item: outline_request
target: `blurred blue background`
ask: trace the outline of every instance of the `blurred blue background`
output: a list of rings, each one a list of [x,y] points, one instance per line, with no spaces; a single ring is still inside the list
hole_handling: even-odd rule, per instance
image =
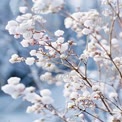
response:
[[[19,6],[23,6],[25,4],[25,0],[3,0],[1,1],[0,2],[0,70],[0,86],[4,85],[9,77],[16,76],[20,77],[22,78],[22,82],[27,86],[33,85],[37,87],[35,82],[37,82],[35,80],[39,80],[38,78],[36,79],[35,75],[39,76],[38,71],[39,70],[34,68],[36,67],[30,67],[25,65],[24,63],[12,64],[9,63],[9,59],[13,53],[16,53],[20,55],[24,56],[28,55],[29,49],[25,48],[24,48],[19,44],[19,40],[13,38],[5,29],[5,27],[8,21],[17,17],[17,15],[20,15],[19,10]],[[34,119],[36,119],[37,115],[25,114],[26,108],[29,103],[23,102],[21,99],[15,100],[5,94],[0,90],[0,122],[33,122]],[[47,27],[50,31],[56,31],[57,29],[61,29],[66,31],[65,37],[68,39],[71,35],[73,35],[77,42],[76,36],[74,32],[70,30],[66,30],[64,27],[63,20],[64,22],[64,17],[57,15],[49,15],[46,17],[48,22]],[[67,11],[71,12],[75,11],[77,7],[80,7],[81,11],[87,11],[90,9],[98,8],[98,4],[97,0],[65,0],[67,3]],[[54,92],[53,97],[56,98],[62,94],[62,87],[58,88],[52,85],[50,89]],[[65,100],[61,97],[55,102],[58,103],[63,104],[63,100]],[[32,5],[32,1],[31,0],[27,0],[27,3],[28,1],[30,5]],[[77,47],[77,52],[78,54],[79,50]],[[34,74],[33,74],[32,70],[35,70]],[[83,46],[79,48],[84,48]],[[41,82],[40,83],[42,86]]]

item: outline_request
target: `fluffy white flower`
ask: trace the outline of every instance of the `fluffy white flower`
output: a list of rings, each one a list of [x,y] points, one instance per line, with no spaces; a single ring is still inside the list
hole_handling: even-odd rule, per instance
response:
[[[37,50],[31,50],[30,53],[31,56],[35,56],[37,54],[36,51]]]
[[[76,92],[71,92],[70,95],[70,99],[77,99],[78,97],[78,93]]]
[[[56,37],[57,36],[61,36],[65,33],[64,32],[63,30],[58,30],[54,33]]]
[[[26,110],[26,113],[30,113],[35,112],[35,108],[32,106],[28,106]]]
[[[84,97],[90,97],[90,92],[88,91],[84,91],[83,94]]]
[[[66,59],[67,57],[67,55],[63,54],[61,54],[60,57],[62,59]]]
[[[66,18],[64,22],[66,28],[70,28],[72,26],[73,22],[74,21],[70,18]]]
[[[93,91],[100,91],[100,85],[93,85],[92,88]]]
[[[33,18],[34,16],[34,20],[38,22],[44,24],[42,23],[46,23],[46,21],[42,16],[38,15],[34,15]],[[41,35],[43,35],[43,32],[41,32]]]
[[[68,51],[68,46],[69,44],[68,43],[64,43],[61,45],[60,52],[62,53],[66,51],[67,49]]]
[[[109,98],[111,99],[115,98],[113,99],[117,99],[118,95],[116,92],[112,92],[109,94]]]
[[[52,79],[52,74],[49,72],[48,72],[44,73],[44,74],[40,76],[40,79],[43,81],[47,81],[51,79]]]
[[[66,28],[70,28],[77,33],[77,36],[81,37],[81,36],[90,34],[92,30],[90,29],[95,28],[96,32],[97,31],[101,29],[99,25],[98,19],[100,18],[99,15],[99,13],[95,10],[91,10],[88,12],[78,12],[74,13],[65,19],[65,26]],[[85,26],[86,28],[83,27]],[[96,26],[97,25],[99,26]]]
[[[6,26],[6,29],[9,30],[10,28],[18,26],[18,23],[16,21],[12,20],[11,21],[10,20]]]
[[[28,8],[25,6],[21,6],[20,8],[19,6],[19,11],[22,13],[26,13],[26,12]]]
[[[26,39],[31,39],[32,35],[32,31],[27,31],[23,33],[23,37]]]
[[[41,97],[37,94],[33,92],[31,93],[24,94],[26,95],[23,97],[23,99],[28,101],[32,103],[36,103],[40,101],[41,101]]]
[[[34,4],[32,10],[32,11],[36,13],[47,14],[53,12],[58,12],[62,7],[64,3],[64,0],[52,0],[54,1],[48,0],[36,0],[38,1],[33,0]]]
[[[72,85],[74,89],[81,89],[81,87],[79,83],[73,82]]]
[[[15,85],[19,83],[21,79],[18,77],[12,77],[7,80],[8,84],[11,84]]]
[[[119,42],[116,38],[113,38],[111,41],[112,45],[114,46],[119,45],[118,41]]]
[[[29,45],[29,40],[27,40],[23,39],[20,43],[23,47],[28,47]]]
[[[106,26],[103,26],[103,29],[105,33],[109,33],[109,29],[108,26],[104,25]]]
[[[50,96],[51,95],[51,91],[48,89],[44,89],[40,91],[40,94],[43,96]]]
[[[56,41],[58,43],[63,43],[64,42],[64,38],[63,37],[59,37]]]
[[[32,32],[31,29],[33,29],[33,20],[31,19],[32,20],[28,20],[22,21],[19,25],[20,31],[24,38],[26,39],[30,39],[30,36],[32,36]]]
[[[67,107],[70,108],[71,108],[76,105],[72,102],[73,103],[69,102],[71,103],[68,103]]]
[[[41,53],[38,52],[35,55],[41,61],[43,60],[44,57],[43,56]],[[34,52],[33,52],[34,53]],[[34,54],[33,55],[34,55]]]
[[[14,94],[15,88],[15,86],[11,84],[7,84],[1,87],[2,91],[3,91],[8,94],[11,95],[13,92]]]
[[[93,23],[92,20],[86,20],[84,23],[85,26],[87,27],[91,27]]]
[[[41,100],[43,104],[51,104],[55,101],[49,96],[44,96],[40,98],[42,99]]]
[[[121,57],[116,57],[112,60],[117,64],[115,65],[119,66],[121,65]]]
[[[89,55],[83,54],[81,54],[79,58],[81,60],[87,60],[88,56]]]
[[[21,23],[23,24],[22,25],[24,25],[25,24],[26,26],[26,23],[29,27],[30,22],[29,24],[28,22],[28,25],[26,22],[26,21],[31,19],[32,15],[31,13],[27,13],[20,16],[17,16],[16,21]],[[25,23],[22,23],[24,20]],[[23,26],[23,27],[24,27],[25,26]]]
[[[24,84],[8,84],[3,86],[2,85],[2,90],[6,93],[10,95],[11,95],[12,98],[16,99],[23,94],[25,88]]]
[[[43,105],[39,103],[35,103],[31,106],[28,106],[26,110],[27,113],[40,113],[43,107]]]
[[[22,92],[25,90],[25,85],[21,83],[17,84],[15,88],[17,90],[15,91]]]
[[[13,54],[9,60],[10,64],[11,63],[21,62],[21,58],[18,58],[20,57],[16,54]]]
[[[63,96],[65,97],[69,97],[71,93],[69,90],[65,89],[64,92]]]
[[[35,87],[31,86],[29,87],[27,87],[24,92],[24,94],[31,93],[35,91]]]
[[[86,28],[85,27],[82,31],[83,34],[86,35],[90,34],[91,32],[91,30]]]
[[[45,34],[43,33],[34,33],[33,36],[34,39],[38,39],[43,38],[41,37]]]
[[[84,113],[83,115],[82,113],[78,115],[79,118],[84,119]]]
[[[35,58],[31,57],[27,57],[29,58],[26,58],[25,63],[28,65],[33,65],[35,61]]]

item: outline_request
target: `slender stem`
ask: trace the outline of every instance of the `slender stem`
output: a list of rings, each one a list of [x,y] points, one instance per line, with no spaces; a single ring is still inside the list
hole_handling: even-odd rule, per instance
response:
[[[120,110],[122,111],[122,109],[112,101],[107,98],[104,98],[110,102]]]
[[[121,79],[122,78],[122,74],[120,70],[116,64],[113,60],[113,59],[110,54],[109,57],[114,65],[118,71],[120,75]]]
[[[50,106],[46,106],[45,104],[45,108],[51,112],[54,111],[54,115],[58,117],[65,122],[69,122],[65,119],[67,118],[63,115],[62,117],[60,114],[56,109],[55,107],[51,105]]]
[[[115,19],[113,18],[110,29],[109,39],[110,47],[110,53],[112,56],[112,41],[111,43],[113,31],[114,27]]]
[[[81,78],[87,82],[90,87],[92,87],[92,85],[88,79],[86,78],[88,77],[83,76],[79,71],[79,70],[72,65],[67,59],[63,59],[70,65],[70,68],[74,70],[79,74]],[[54,47],[50,44],[48,43],[47,42],[48,46],[52,47],[55,51],[61,55],[60,51],[59,51]]]
[[[122,74],[120,70],[116,64],[113,60],[112,56],[110,56],[112,55],[108,53],[108,52],[103,46],[97,39],[94,35],[93,37],[97,40],[97,42],[106,53],[107,55],[110,59],[113,64],[119,73],[119,74],[122,79]]]
[[[111,8],[113,12],[115,13],[119,20],[120,26],[122,27],[122,21],[120,15],[119,15],[119,9],[117,13],[113,6],[112,6],[112,4],[108,1],[108,4]],[[117,6],[119,6],[117,5]],[[117,3],[118,4],[118,3]]]
[[[98,117],[90,113],[89,112],[78,107],[79,110],[85,113],[86,113],[91,116],[101,121],[101,122],[105,122]]]
[[[104,99],[104,96],[102,95],[100,95],[100,98],[103,103],[108,111],[110,115],[111,114],[112,116],[112,113],[107,103]]]

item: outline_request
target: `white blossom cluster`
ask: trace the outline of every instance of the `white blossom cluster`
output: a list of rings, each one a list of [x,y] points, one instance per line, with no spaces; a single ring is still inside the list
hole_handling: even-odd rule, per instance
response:
[[[21,6],[20,8],[19,6],[19,11],[24,14],[25,13],[27,12],[28,8],[25,6]]]
[[[65,86],[63,87],[65,88],[64,91],[64,96],[69,99],[68,106],[68,108],[73,108],[73,106],[75,110],[76,109],[75,107],[76,105],[79,106],[84,109],[88,107],[94,107],[94,104],[92,100],[94,97],[89,91],[86,87],[83,80],[81,80],[81,79],[75,71],[73,71],[67,74],[69,75],[66,77],[64,77],[64,82],[66,82]]]
[[[17,54],[13,54],[9,60],[10,63],[15,63],[23,61],[23,58],[18,56]]]
[[[34,4],[32,8],[32,11],[35,13],[47,14],[50,13],[57,12],[62,9],[62,8],[64,4],[64,0],[31,0],[35,3]]]
[[[26,88],[24,84],[20,83],[20,78],[16,77],[12,77],[8,80],[8,84],[2,86],[2,90],[6,93],[10,95],[15,99],[21,96],[25,100],[33,104],[27,108],[27,113],[45,113],[49,114],[49,112],[53,115],[59,117],[62,121],[67,122],[84,122],[88,121],[95,122],[122,122],[122,102],[121,92],[122,86],[122,9],[122,4],[120,0],[103,0],[102,2],[105,6],[100,5],[103,10],[96,11],[98,10],[93,9],[86,12],[78,11],[71,14],[65,11],[65,5],[63,0],[33,0],[33,5],[31,9],[32,13],[26,13],[29,8],[24,6],[19,8],[22,15],[19,16],[14,20],[9,21],[6,27],[10,34],[19,39],[22,35],[23,40],[19,43],[25,48],[32,46],[28,57],[23,57],[16,54],[12,55],[9,61],[12,63],[26,62],[25,63],[30,66],[34,64],[43,70],[39,78],[42,82],[38,82],[42,85],[45,82],[49,84],[64,85],[63,96],[66,98],[64,111],[57,110],[55,107],[53,98],[51,96],[52,92],[48,89],[41,89],[39,94],[35,93],[35,88],[31,86]],[[53,32],[50,32],[45,25],[49,21],[44,19],[45,14],[57,13],[59,10],[61,14],[66,14],[67,16],[64,21],[65,29],[72,29],[76,33],[78,37],[85,36],[88,39],[84,40],[85,43],[83,52],[78,52],[74,49],[79,48],[79,42],[81,45],[79,37],[75,43],[72,38],[72,34],[70,34],[70,39],[65,39],[65,34],[68,34],[64,30],[58,29]],[[89,70],[89,66],[91,61],[94,68],[94,70]],[[39,119],[34,122],[39,122],[44,120]]]
[[[4,85],[2,88],[3,91],[8,94],[11,95],[12,98],[17,99],[19,97],[23,97],[23,99],[33,104],[33,105],[28,107],[27,109],[27,113],[40,113],[42,110],[43,112],[44,106],[45,105],[53,104],[54,101],[52,97],[51,96],[51,91],[48,89],[46,89],[40,90],[40,94],[39,96],[36,92],[35,94],[35,88],[33,87],[25,87],[25,85],[21,83],[20,82],[21,79],[18,77],[12,77],[8,79],[8,84]]]
[[[70,28],[76,32],[78,36],[79,37],[83,35],[87,35],[91,33],[95,30],[99,30],[100,28],[99,23],[100,25],[100,18],[99,13],[95,10],[91,10],[88,12],[80,12],[74,13],[66,18],[64,23],[66,28]]]
[[[113,16],[111,15],[113,14],[111,10],[112,8],[116,14],[116,16],[122,17],[122,1],[121,0],[117,1],[119,0],[101,0],[101,4],[103,4],[105,8],[104,9],[102,13],[105,17]]]
[[[6,93],[10,95],[11,95],[12,98],[16,99],[23,94],[23,93],[25,89],[25,88],[24,84],[20,83],[20,81],[21,79],[17,77],[10,77],[12,78],[8,79],[7,83],[8,81],[8,84],[2,87],[2,90]]]
[[[6,28],[12,36],[13,34],[15,38],[20,38],[21,34],[22,35],[24,39],[23,40],[21,43],[23,45],[21,46],[28,47],[29,44],[34,43],[33,41],[35,41],[32,39],[35,39],[35,35],[36,35],[36,39],[38,39],[42,37],[44,33],[45,32],[39,32],[39,33],[35,30],[35,26],[36,22],[40,22],[38,23],[43,24],[45,23],[45,20],[43,19],[44,18],[38,15],[33,15],[30,13],[26,13],[22,15],[17,17],[16,20],[13,20],[9,21],[6,27]],[[37,36],[38,34],[38,38]]]

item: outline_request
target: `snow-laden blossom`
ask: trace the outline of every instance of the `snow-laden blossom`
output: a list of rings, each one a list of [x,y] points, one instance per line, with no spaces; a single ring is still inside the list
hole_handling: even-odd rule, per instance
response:
[[[39,35],[35,30],[36,25],[35,27],[36,22],[39,22],[40,24],[45,23],[45,21],[43,17],[37,15],[33,15],[30,13],[26,13],[22,15],[17,17],[16,20],[15,22],[15,20],[9,21],[6,27],[6,28],[9,32],[11,34],[18,37],[19,38],[21,34],[25,40],[29,40],[32,39],[33,36],[35,40],[35,38],[37,39],[42,37],[43,33],[40,32],[40,37]],[[34,32],[36,35],[33,35]],[[38,38],[36,37],[39,36]]]
[[[66,18],[65,21],[65,26],[66,28],[70,28],[72,26],[73,22],[72,18],[68,17],[70,18]]]
[[[18,25],[18,23],[16,21],[12,20],[10,21],[9,21],[6,27],[7,31],[8,29],[10,34],[15,34],[16,33],[16,29]]]
[[[35,58],[31,57],[27,57],[29,58],[26,58],[25,63],[28,65],[33,65],[35,61]]]
[[[30,47],[31,49],[28,56],[22,57],[16,54],[12,55],[9,61],[12,63],[23,62],[30,66],[35,63],[38,69],[44,70],[40,76],[40,81],[45,81],[40,83],[42,88],[38,90],[32,86],[26,88],[24,84],[20,83],[20,78],[14,77],[8,79],[8,83],[1,88],[4,92],[8,94],[15,99],[19,97],[31,103],[32,105],[27,107],[26,113],[36,113],[44,116],[47,114],[51,113],[51,114],[59,117],[63,121],[67,122],[86,121],[103,122],[104,118],[103,113],[105,116],[105,122],[118,122],[122,121],[121,91],[122,77],[122,50],[121,46],[122,34],[121,30],[122,22],[122,2],[117,0],[102,0],[101,9],[100,11],[93,9],[83,12],[80,11],[80,7],[77,11],[71,13],[64,10],[68,7],[65,7],[64,0],[32,0],[33,4],[31,10],[24,7],[20,7],[19,10],[22,13],[14,20],[9,21],[6,27],[10,35],[12,35],[16,38],[22,38],[20,44],[24,47]],[[78,37],[85,36],[86,38],[81,41],[81,39],[77,38],[74,39],[74,34],[69,34],[67,38],[65,38],[66,34],[64,30],[55,29],[53,25],[51,30],[55,30],[54,32],[50,31],[46,25],[49,22],[43,18],[47,18],[45,14],[50,14],[60,11],[60,15],[64,15],[68,16],[64,20],[64,24],[66,28],[75,31]],[[55,107],[55,103],[50,90],[46,88],[44,90],[42,84],[46,83],[50,84],[55,84],[56,86],[63,85],[63,95],[61,95],[65,97],[66,102],[64,111],[58,110]],[[37,76],[34,75],[34,80],[38,79]],[[42,121],[40,119],[35,120],[38,122]]]
[[[113,114],[114,120],[115,121],[121,121],[122,119],[122,115],[121,111],[117,109],[113,109],[113,112],[114,116]]]
[[[49,72],[47,72],[45,73],[40,76],[40,79],[43,81],[48,81],[52,80],[52,74]]]
[[[67,57],[67,55],[63,54],[61,55],[60,56],[61,59],[66,59]]]
[[[45,0],[47,1],[43,0],[36,0],[38,1],[34,1],[33,0],[34,4],[32,8],[32,10],[35,14],[36,13],[46,14],[60,11],[62,9],[64,2],[64,0]]]
[[[16,99],[24,93],[22,92],[26,89],[25,88],[24,84],[18,83],[20,82],[20,78],[16,77],[12,77],[8,79],[8,84],[7,84],[3,86],[2,87],[1,89],[6,93],[10,95],[11,95],[12,98]]]
[[[76,92],[72,92],[70,95],[70,99],[77,99],[78,97],[78,93]]]
[[[64,38],[63,37],[59,37],[56,41],[57,43],[62,44],[64,42]]]
[[[9,60],[10,64],[11,63],[21,62],[23,59],[23,58],[18,56],[17,54],[13,54]]]
[[[28,87],[26,87],[25,91],[24,89],[24,94],[36,92],[35,91],[36,88],[32,86]]]
[[[41,101],[41,97],[37,94],[34,92],[30,93],[25,94],[24,98],[23,96],[23,99],[32,103],[36,103],[40,101]]]
[[[76,105],[72,102],[71,102],[70,103],[69,102],[67,106],[68,108],[72,108]]]
[[[20,8],[19,6],[19,11],[22,13],[27,13],[25,12],[29,9],[25,6],[21,6]]]
[[[97,25],[96,27],[97,22],[98,23],[99,23],[101,22],[97,20],[100,20],[99,14],[96,10],[92,10],[88,12],[80,12],[74,13],[70,16],[65,19],[64,23],[66,28],[70,28],[76,32],[78,36],[86,35],[90,34],[93,30],[93,28],[97,30],[97,28],[101,28]]]
[[[96,85],[93,85],[92,88],[93,91],[100,91],[100,87],[97,83]]]
[[[116,92],[112,92],[109,94],[109,98],[112,99],[117,99],[118,95]]]
[[[38,32],[40,33],[35,33],[33,34],[33,38],[38,40],[39,39],[43,37],[44,33],[42,32]]]
[[[43,105],[41,105],[37,103],[31,106],[28,106],[26,112],[29,113],[40,113],[43,108]]]
[[[8,84],[11,84],[15,85],[19,83],[21,79],[18,77],[12,77],[7,80]]]
[[[79,114],[79,118],[83,119],[84,118],[84,114]]]
[[[23,39],[20,43],[23,47],[28,47],[32,42],[33,44],[33,40],[31,39]]]
[[[62,30],[58,30],[55,32],[55,36],[62,36],[64,33],[64,31]]]
[[[36,54],[36,50],[31,50],[30,53],[31,56],[35,56]]]
[[[51,95],[51,91],[48,89],[44,89],[40,91],[40,94],[43,96],[50,96]]]
[[[112,60],[116,63],[116,65],[120,67],[122,64],[122,57],[116,57]]]
[[[55,101],[51,98],[53,97],[47,96],[43,96],[41,99],[42,103],[45,104],[51,104]]]
[[[82,31],[83,34],[86,35],[90,34],[91,32],[92,31],[86,28],[85,27]]]

